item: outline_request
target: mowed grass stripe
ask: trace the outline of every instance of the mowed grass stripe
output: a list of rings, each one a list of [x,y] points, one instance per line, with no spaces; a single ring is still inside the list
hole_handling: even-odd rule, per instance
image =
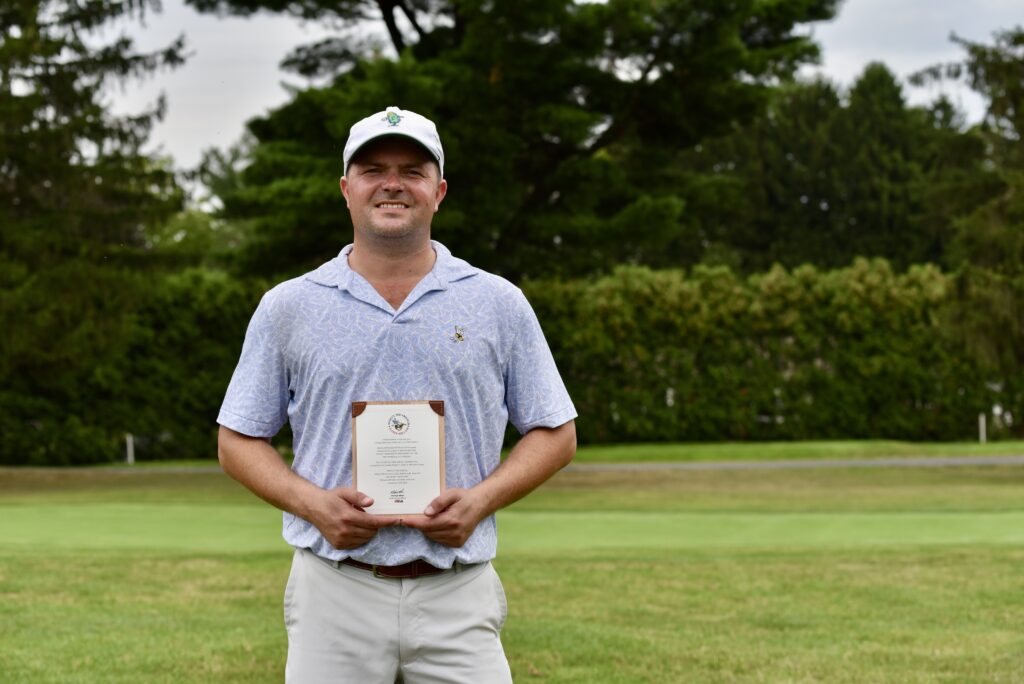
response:
[[[44,546],[55,549],[151,550],[165,552],[185,552],[246,553],[272,551],[287,548],[281,536],[281,514],[270,506],[258,507],[243,505],[196,505],[113,503],[109,504],[88,503],[71,505],[35,504],[0,505],[0,548],[23,545]]]
[[[681,548],[735,547],[756,548],[785,547],[836,547],[897,545],[1024,544],[1024,512],[902,513],[676,513],[617,512],[611,513],[509,512],[499,515],[501,552],[602,548]]]
[[[520,511],[510,510],[499,514],[501,552],[527,552],[566,549],[635,548],[778,547],[837,547],[895,545],[1024,544],[1024,511],[994,512],[822,512],[794,513],[666,512]],[[38,546],[42,539],[52,549],[148,549],[183,552],[249,553],[285,549],[280,533],[280,516],[273,509],[248,506],[115,504],[0,506],[0,547]]]

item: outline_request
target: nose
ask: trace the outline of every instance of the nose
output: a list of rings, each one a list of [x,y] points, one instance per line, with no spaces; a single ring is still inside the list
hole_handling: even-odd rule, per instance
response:
[[[400,174],[396,171],[390,171],[385,175],[382,187],[386,190],[401,190],[402,187]]]

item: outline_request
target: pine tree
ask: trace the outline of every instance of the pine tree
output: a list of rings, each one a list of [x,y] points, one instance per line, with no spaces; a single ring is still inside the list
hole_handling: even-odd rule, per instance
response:
[[[962,115],[942,98],[926,107],[908,106],[900,84],[889,69],[877,63],[869,65],[846,93],[827,80],[793,84],[776,90],[764,114],[686,155],[684,164],[699,177],[687,185],[686,201],[700,221],[701,235],[733,254],[732,261],[746,270],[765,270],[776,262],[791,266],[808,263],[827,268],[846,266],[858,256],[885,258],[901,270],[914,263],[943,263],[956,219],[969,213],[998,193],[999,179],[987,166],[984,141],[973,131],[964,131]]]
[[[351,123],[390,104],[421,112],[437,121],[447,152],[446,169],[450,191],[434,223],[434,235],[473,263],[510,277],[590,274],[626,260],[660,266],[678,264],[692,249],[675,161],[679,151],[758,112],[775,83],[792,77],[797,67],[817,55],[817,46],[797,29],[800,23],[830,18],[835,0],[784,0],[777,2],[697,0],[578,2],[570,0],[523,0],[516,2],[389,0],[365,1],[189,0],[198,9],[247,13],[265,8],[341,25],[340,37],[295,51],[287,63],[301,73],[330,80],[326,86],[299,90],[290,103],[249,124],[257,143],[237,188],[222,197],[227,217],[250,222],[253,232],[244,268],[256,273],[297,273],[333,256],[352,234],[337,189],[342,150]]]
[[[0,5],[0,280],[0,329],[4,339],[0,356],[0,426],[5,437],[0,448],[0,463],[83,462],[113,458],[127,417],[113,400],[127,380],[115,362],[131,331],[132,312],[147,285],[147,230],[180,208],[182,195],[167,162],[141,153],[152,124],[162,113],[163,103],[135,116],[112,116],[107,107],[110,86],[182,63],[183,38],[157,53],[139,54],[125,36],[105,41],[101,31],[116,19],[141,16],[158,8],[157,0],[11,0]]]
[[[949,322],[952,332],[962,339],[968,353],[982,360],[989,371],[988,386],[996,391],[993,401],[978,410],[988,411],[995,404],[1019,407],[1024,401],[1024,144],[1024,28],[996,32],[991,43],[974,42],[953,36],[966,53],[962,61],[934,66],[915,76],[917,83],[944,78],[964,81],[987,100],[986,114],[974,132],[984,140],[989,164],[999,178],[999,190],[990,200],[956,222],[956,231],[950,250],[950,263],[957,268],[956,283],[957,304]],[[1018,436],[1024,433],[1024,423],[1019,415],[1009,419],[1003,414],[996,419]]]

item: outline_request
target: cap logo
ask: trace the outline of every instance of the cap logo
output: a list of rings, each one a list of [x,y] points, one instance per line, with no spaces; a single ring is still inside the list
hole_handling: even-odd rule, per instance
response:
[[[385,116],[383,120],[387,122],[389,126],[397,126],[400,122],[403,117],[393,111],[387,111]]]

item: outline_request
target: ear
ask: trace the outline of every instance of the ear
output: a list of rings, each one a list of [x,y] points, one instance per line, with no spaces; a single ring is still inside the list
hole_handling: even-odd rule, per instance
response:
[[[341,192],[344,197],[346,201],[346,206],[349,207],[348,185],[347,176],[341,176],[339,184]]]
[[[439,209],[440,205],[442,201],[446,195],[447,189],[447,182],[445,179],[441,179],[438,185],[435,200],[435,207],[434,212],[436,213]]]

